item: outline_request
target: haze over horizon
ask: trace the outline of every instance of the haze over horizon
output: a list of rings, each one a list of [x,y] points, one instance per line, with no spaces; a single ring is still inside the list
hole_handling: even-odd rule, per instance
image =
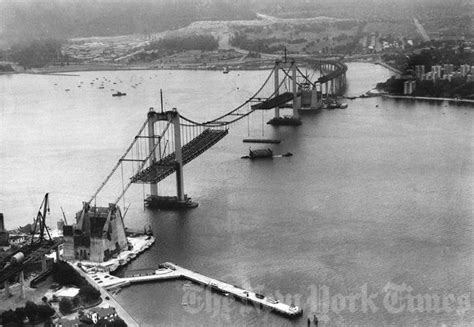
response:
[[[43,1],[25,0],[17,1],[1,0],[0,5],[2,16],[0,23],[0,47],[5,48],[13,44],[39,38],[49,38],[66,39],[76,37],[103,36],[111,36],[131,34],[147,34],[180,28],[200,20],[239,20],[257,19],[256,12],[288,18],[302,18],[322,16],[368,20],[373,19],[393,19],[407,15],[423,14],[424,10],[445,12],[456,11],[467,16],[472,5],[469,1],[463,0],[442,1],[442,0],[323,0],[316,1],[296,0],[159,0],[142,2],[114,0],[98,1],[57,0]]]

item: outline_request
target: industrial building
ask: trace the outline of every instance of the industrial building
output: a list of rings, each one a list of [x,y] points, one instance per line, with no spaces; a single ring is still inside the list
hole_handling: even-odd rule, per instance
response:
[[[111,204],[107,207],[90,206],[89,203],[83,203],[83,209],[76,214],[76,224],[63,226],[64,245],[63,246],[63,258],[66,260],[86,260],[96,262],[101,262],[109,260],[114,255],[128,248],[122,214],[118,206]]]

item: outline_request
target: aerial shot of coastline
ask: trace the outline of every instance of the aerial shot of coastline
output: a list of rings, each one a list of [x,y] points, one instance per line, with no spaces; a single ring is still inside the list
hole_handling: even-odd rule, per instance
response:
[[[0,326],[474,326],[472,299],[474,280],[474,56],[473,1],[467,0],[117,0],[0,0]]]

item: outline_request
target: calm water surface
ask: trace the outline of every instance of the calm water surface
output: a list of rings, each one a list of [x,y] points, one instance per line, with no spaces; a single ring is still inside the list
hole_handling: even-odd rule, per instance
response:
[[[190,269],[300,305],[305,313],[301,319],[292,321],[211,293],[181,281],[136,285],[123,290],[116,297],[143,326],[253,325],[306,326],[306,318],[316,311],[322,326],[357,326],[406,325],[437,326],[468,325],[473,322],[471,303],[473,267],[473,192],[473,111],[471,107],[450,105],[446,103],[410,102],[370,98],[347,100],[350,108],[303,115],[303,126],[274,128],[263,124],[271,118],[271,113],[258,113],[232,127],[228,136],[185,168],[185,192],[200,204],[198,208],[187,212],[153,211],[143,209],[143,195],[149,191],[135,184],[126,195],[125,205],[132,203],[125,219],[128,226],[139,228],[150,222],[157,238],[156,245],[133,262],[128,269],[152,268],[165,261],[171,261]],[[33,75],[0,76],[0,161],[0,211],[5,214],[7,229],[32,221],[46,191],[51,193],[51,224],[61,217],[60,205],[70,220],[105,178],[145,120],[149,106],[159,108],[159,88],[164,90],[166,110],[176,106],[182,114],[199,121],[209,120],[237,106],[249,97],[267,77],[268,72],[254,71],[222,73],[203,71],[116,71],[112,72],[79,72],[73,76]],[[360,95],[391,75],[384,67],[354,62],[349,65],[347,95]],[[251,162],[239,158],[249,152],[242,138],[263,136],[281,138],[282,144],[272,146],[275,153],[293,152],[293,157]],[[97,204],[113,202],[121,190],[121,179],[118,175],[101,194]],[[174,175],[159,185],[160,194],[174,194]],[[117,98],[110,96],[116,89],[127,93],[126,97]],[[104,77],[108,80],[102,89],[97,88]],[[125,169],[125,180],[132,173]]]

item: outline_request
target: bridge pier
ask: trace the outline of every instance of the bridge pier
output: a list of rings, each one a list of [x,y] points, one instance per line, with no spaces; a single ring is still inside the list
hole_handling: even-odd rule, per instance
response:
[[[293,118],[297,120],[299,119],[299,115],[298,111],[301,107],[300,103],[298,102],[297,85],[297,73],[296,64],[295,60],[292,60],[291,64],[292,72],[292,83],[293,103]]]
[[[21,299],[23,299],[25,298],[25,294],[24,279],[24,273],[22,269],[19,274],[20,290],[20,295]]]
[[[311,104],[310,108],[314,110],[320,108],[321,104],[320,100],[318,97],[318,92],[315,84],[311,90]]]
[[[8,279],[4,281],[4,289],[5,295],[6,297],[10,297],[11,295],[10,288],[10,284],[8,280]]]

